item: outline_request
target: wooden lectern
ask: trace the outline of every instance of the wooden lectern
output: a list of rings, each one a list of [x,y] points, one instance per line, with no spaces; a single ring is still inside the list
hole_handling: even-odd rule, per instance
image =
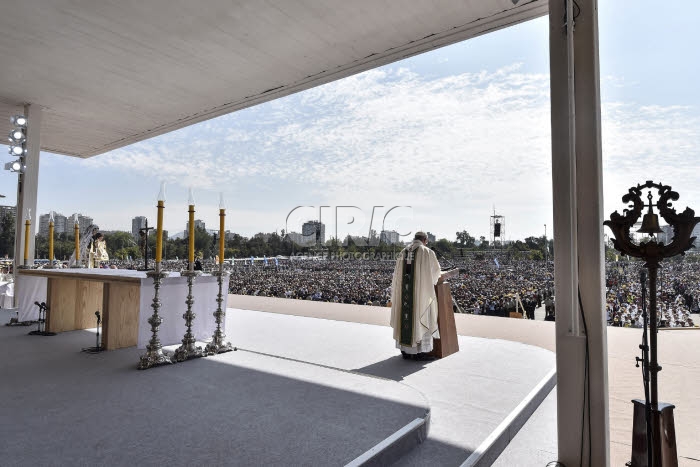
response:
[[[438,327],[440,338],[433,340],[433,350],[430,354],[437,358],[443,358],[459,351],[459,346],[457,337],[452,298],[449,284],[445,282],[441,282],[435,286],[438,305]],[[444,277],[451,277],[448,272]]]

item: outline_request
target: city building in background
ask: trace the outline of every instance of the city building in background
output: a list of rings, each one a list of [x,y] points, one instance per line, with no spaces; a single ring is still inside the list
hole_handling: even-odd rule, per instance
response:
[[[139,239],[139,230],[146,227],[147,222],[147,218],[144,216],[137,216],[132,219],[132,225],[131,232],[134,239]]]
[[[389,231],[383,230],[380,235],[380,242],[387,244],[398,244],[400,241],[400,237],[399,233],[394,230]]]
[[[317,245],[325,243],[325,225],[319,221],[308,221],[303,224],[302,229],[302,235],[305,239],[306,242],[311,241],[312,244],[317,244]]]
[[[60,213],[54,213],[54,234],[57,235],[67,233],[73,234],[73,216],[68,217]],[[40,237],[48,238],[48,229],[50,216],[50,212],[39,216],[38,230],[37,233]],[[79,224],[81,233],[85,231],[93,222],[93,218],[79,215]]]
[[[206,231],[206,227],[205,222],[199,219],[195,219],[194,224],[195,229],[199,229],[204,230]],[[189,221],[187,221],[184,233],[184,238],[188,238],[189,236]],[[218,234],[218,230],[212,230],[212,232],[217,232]]]
[[[10,215],[14,224],[14,221],[16,217],[16,206],[0,206],[0,219],[4,218],[6,215]]]

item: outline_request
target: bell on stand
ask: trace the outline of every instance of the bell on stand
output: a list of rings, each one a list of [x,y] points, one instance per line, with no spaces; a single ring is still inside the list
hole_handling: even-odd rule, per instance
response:
[[[641,228],[637,230],[637,232],[652,235],[659,233],[663,233],[663,231],[660,227],[659,222],[658,215],[653,212],[652,195],[649,191],[647,198],[649,201],[648,208],[649,208],[648,212],[644,216],[642,222]]]
[[[674,467],[678,465],[678,460],[673,411],[674,405],[659,401],[658,386],[658,374],[662,369],[658,361],[657,336],[658,331],[657,296],[657,279],[661,261],[684,253],[694,246],[693,230],[700,220],[690,208],[678,214],[670,201],[678,200],[679,195],[668,186],[649,181],[629,189],[627,194],[622,198],[623,202],[633,202],[633,208],[624,210],[624,216],[615,211],[604,224],[614,232],[613,245],[621,253],[644,260],[645,273],[641,274],[641,305],[644,322],[641,348],[643,357],[635,359],[638,367],[641,362],[645,399],[634,399],[632,453],[631,460],[626,465],[634,467]],[[659,223],[659,216],[653,211],[652,192],[647,193],[648,205],[642,199],[644,189],[655,189],[658,193],[657,209],[659,213],[673,230],[674,235],[670,242],[661,242],[653,238],[637,243],[630,237],[630,229],[640,217],[645,206],[649,208],[643,217],[641,227],[637,232],[653,236],[663,232]]]

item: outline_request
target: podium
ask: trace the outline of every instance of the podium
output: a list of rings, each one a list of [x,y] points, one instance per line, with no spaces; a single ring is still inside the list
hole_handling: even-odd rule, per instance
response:
[[[449,284],[445,282],[441,282],[435,286],[438,305],[438,327],[440,338],[438,339],[434,338],[433,343],[433,350],[430,354],[437,358],[443,358],[459,351],[459,346],[457,337],[451,292]]]
[[[652,461],[653,466],[678,467],[678,461],[673,411],[675,405],[659,402],[657,408],[651,410],[652,436],[660,436],[661,440],[659,444],[660,450]],[[634,399],[633,425],[632,456],[631,460],[627,465],[634,467],[649,467],[647,453],[646,404],[644,400]]]

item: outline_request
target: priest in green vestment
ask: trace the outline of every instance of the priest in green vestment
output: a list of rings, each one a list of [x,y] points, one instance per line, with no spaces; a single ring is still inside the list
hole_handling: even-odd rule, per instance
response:
[[[391,324],[396,345],[401,351],[404,358],[426,354],[433,350],[433,338],[439,338],[437,320],[438,310],[435,286],[441,279],[441,268],[434,252],[427,247],[427,235],[423,232],[417,232],[412,243],[401,251],[397,259],[392,285],[392,299]]]

